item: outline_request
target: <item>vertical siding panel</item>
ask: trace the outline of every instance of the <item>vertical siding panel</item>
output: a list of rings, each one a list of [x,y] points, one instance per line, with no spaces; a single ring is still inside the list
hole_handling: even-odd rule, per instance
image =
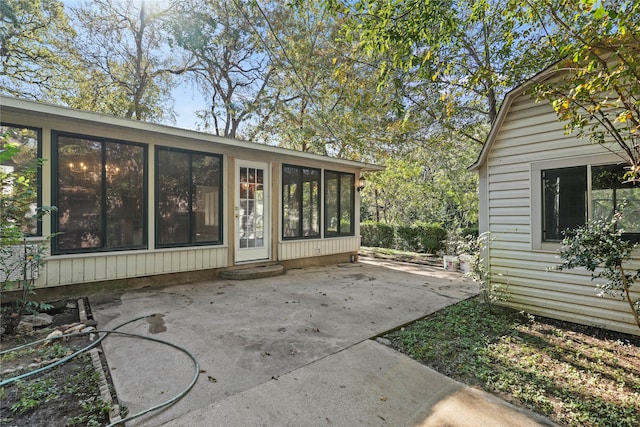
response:
[[[180,271],[181,265],[181,256],[180,252],[171,252],[170,255],[171,261],[170,266],[170,270],[171,272],[175,272]]]
[[[139,254],[135,255],[135,275],[137,276],[141,276],[145,275],[146,267],[146,254]]]
[[[195,252],[195,261],[194,259],[195,265],[195,269],[203,269],[203,255],[204,253],[210,251],[208,250],[199,250]]]
[[[165,272],[163,273],[168,273],[172,271],[172,253],[170,252],[164,252],[163,255],[163,263],[160,271]]]
[[[46,282],[48,286],[53,286],[61,284],[60,277],[60,261],[56,260],[49,260],[46,264]]]
[[[76,258],[71,261],[71,281],[73,282],[82,283],[84,280],[84,259],[80,258],[80,259]]]
[[[95,281],[96,277],[96,260],[95,256],[90,258],[85,258],[84,261],[84,267],[83,281]]]
[[[151,253],[147,253],[145,256],[145,275],[152,275],[155,271],[155,256],[156,254]]]
[[[59,264],[60,266],[60,284],[67,284],[72,282],[72,271],[71,260],[67,259],[65,260],[61,260]]]
[[[117,255],[116,258],[116,277],[119,278],[123,278],[127,277],[128,268],[127,267],[127,256],[125,255]]]
[[[107,279],[115,279],[117,276],[117,258],[114,256],[107,256],[106,258],[105,256],[106,263],[106,267]]]
[[[95,258],[95,280],[105,280],[107,276],[106,269],[106,260],[104,256],[100,256]]]
[[[164,273],[164,265],[165,265],[164,261],[165,257],[164,253],[158,253],[154,254],[154,268],[153,273],[155,274],[159,274]]]
[[[126,272],[126,277],[134,277],[136,276],[137,268],[137,256],[135,255],[127,255],[126,258],[127,267]]]
[[[188,269],[191,270],[195,270],[196,268],[196,253],[200,252],[202,250],[192,250],[188,252]]]

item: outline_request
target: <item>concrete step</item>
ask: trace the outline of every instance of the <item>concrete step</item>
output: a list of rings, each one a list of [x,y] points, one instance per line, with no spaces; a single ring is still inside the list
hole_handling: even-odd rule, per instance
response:
[[[228,270],[221,272],[221,277],[225,279],[238,280],[246,280],[278,276],[284,274],[284,267],[279,264],[262,266]]]

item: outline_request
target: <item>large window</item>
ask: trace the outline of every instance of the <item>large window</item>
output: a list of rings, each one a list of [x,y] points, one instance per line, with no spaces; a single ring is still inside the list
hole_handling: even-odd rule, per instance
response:
[[[315,169],[284,165],[283,170],[282,196],[283,206],[283,215],[282,219],[283,229],[283,238],[320,237],[320,169]]]
[[[54,205],[58,207],[54,219],[54,230],[56,234],[53,248],[55,253],[70,253],[90,251],[117,250],[145,248],[147,244],[146,225],[147,189],[146,185],[147,167],[147,151],[146,146],[130,143],[96,138],[54,133],[53,142],[55,160],[54,179],[56,186],[54,193]]]
[[[0,170],[6,173],[21,173],[26,175],[34,185],[30,188],[34,191],[30,198],[30,202],[23,206],[15,206],[20,212],[16,214],[24,215],[27,219],[23,232],[29,236],[34,236],[41,235],[41,222],[36,219],[37,209],[41,204],[41,173],[40,168],[36,167],[36,160],[41,157],[41,131],[37,129],[6,124],[0,125],[0,150],[4,151],[7,144],[13,144],[19,146],[19,151],[10,159],[3,160],[0,166]],[[5,188],[0,191],[6,194],[13,189]]]
[[[327,171],[325,171],[325,236],[354,235],[355,189],[355,174]]]
[[[623,183],[625,170],[623,165],[605,165],[603,166],[584,166],[546,170],[542,170],[543,206],[543,231],[542,235],[544,241],[560,241],[563,237],[563,231],[584,225],[588,219],[610,219],[616,211],[622,209],[624,213],[623,220],[618,224],[624,231],[624,237],[637,241],[640,236],[640,186],[629,183]]]
[[[222,200],[221,188],[222,180],[222,163],[221,156],[203,153],[158,147],[156,153],[156,191],[157,209],[156,213],[157,235],[156,241],[158,247],[182,246],[198,244],[217,244],[222,242],[221,218]]]

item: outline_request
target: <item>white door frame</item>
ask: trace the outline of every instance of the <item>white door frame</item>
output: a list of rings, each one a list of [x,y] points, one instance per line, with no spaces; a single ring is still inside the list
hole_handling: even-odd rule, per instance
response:
[[[236,160],[235,175],[235,195],[234,212],[235,230],[234,237],[235,253],[234,260],[236,264],[270,259],[271,253],[271,176],[269,163],[240,160]],[[254,179],[254,183],[247,183],[247,173],[243,179],[241,172],[250,172],[251,170],[256,171],[255,175],[249,174],[249,179]],[[257,170],[262,170],[262,184],[257,183]]]

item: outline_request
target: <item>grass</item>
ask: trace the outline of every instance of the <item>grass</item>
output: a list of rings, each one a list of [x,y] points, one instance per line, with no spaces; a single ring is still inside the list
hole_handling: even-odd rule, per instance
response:
[[[477,298],[461,302],[387,336],[398,350],[452,378],[486,390],[514,403],[545,415],[557,422],[569,426],[640,426],[640,338],[528,315],[510,309],[495,307],[491,310]]]

